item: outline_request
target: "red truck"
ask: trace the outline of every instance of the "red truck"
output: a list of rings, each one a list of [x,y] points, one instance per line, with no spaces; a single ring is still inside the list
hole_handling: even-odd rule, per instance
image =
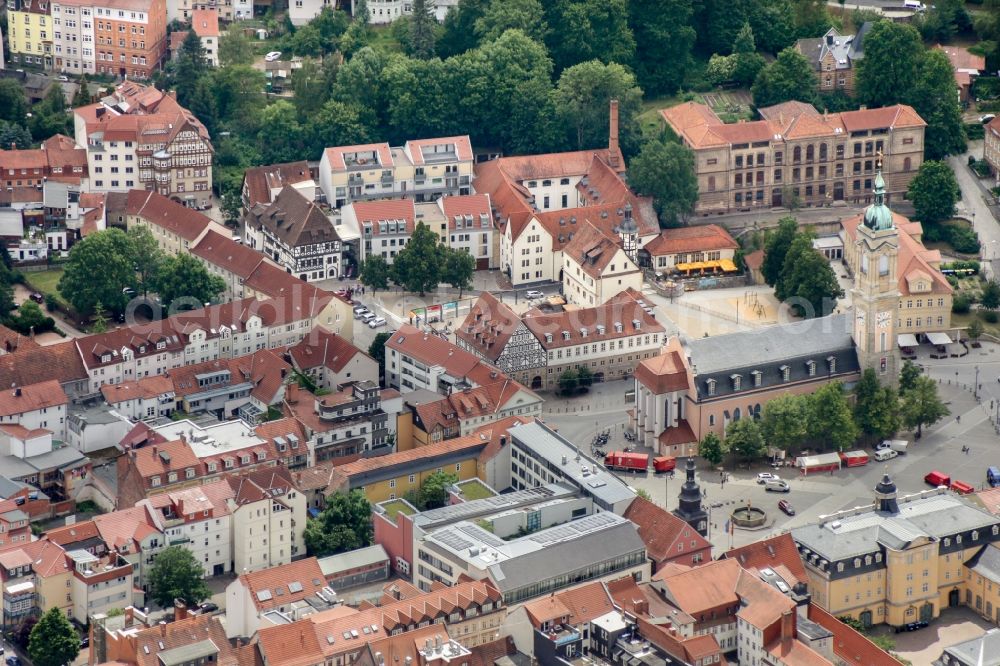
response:
[[[640,453],[617,451],[612,451],[606,455],[604,463],[605,467],[610,470],[639,471],[646,471],[649,466],[649,455]]]
[[[673,457],[665,456],[662,456],[654,458],[653,463],[654,471],[657,473],[663,473],[673,471],[676,467],[676,459]]]

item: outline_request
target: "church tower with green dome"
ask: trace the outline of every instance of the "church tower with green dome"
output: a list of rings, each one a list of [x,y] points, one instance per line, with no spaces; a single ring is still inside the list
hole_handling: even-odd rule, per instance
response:
[[[898,322],[899,292],[897,267],[899,244],[898,230],[894,225],[892,213],[885,203],[885,186],[880,165],[874,184],[874,201],[866,210],[857,230],[857,251],[858,263],[852,295],[854,311],[854,336],[861,369],[873,368],[882,383],[895,386],[898,380],[899,363],[895,331]]]

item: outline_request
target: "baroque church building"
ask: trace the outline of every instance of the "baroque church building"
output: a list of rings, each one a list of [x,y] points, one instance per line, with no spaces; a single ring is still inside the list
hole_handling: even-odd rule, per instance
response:
[[[829,382],[856,383],[865,369],[874,368],[883,383],[895,385],[899,369],[896,333],[900,303],[898,264],[900,240],[894,217],[885,202],[885,185],[880,172],[874,182],[873,203],[850,225],[855,231],[851,255],[858,257],[852,291],[853,311],[747,331],[688,340],[680,336],[669,337],[658,356],[642,361],[634,371],[636,401],[631,423],[641,443],[663,455],[696,456],[699,442],[709,431],[723,438],[729,423],[742,418],[758,418],[767,402],[782,395],[811,393]]]

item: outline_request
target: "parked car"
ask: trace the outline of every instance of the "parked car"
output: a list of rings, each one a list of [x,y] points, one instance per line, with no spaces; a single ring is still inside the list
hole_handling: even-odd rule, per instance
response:
[[[364,320],[365,315],[370,315],[374,316],[374,314],[369,311],[365,306],[360,309],[355,309],[354,313],[355,319],[360,320]]]
[[[995,114],[989,113],[980,116],[979,121],[982,125],[990,122],[996,117]]]
[[[891,447],[889,440],[884,440],[874,445],[874,450],[879,451],[885,449],[890,449]]]
[[[213,602],[205,602],[199,605],[199,611],[202,613],[212,613],[218,611],[219,609],[218,605]]]
[[[33,292],[30,296],[30,300],[31,300],[38,304],[44,304],[44,297],[41,293],[37,292]]]
[[[270,62],[277,61],[281,56],[283,52],[277,51],[269,52],[265,55],[265,61]]]
[[[359,317],[360,321],[367,324],[370,321],[378,318],[377,314],[371,311],[364,313]]]
[[[928,473],[924,478],[925,482],[935,487],[948,486],[951,484],[951,480],[950,476],[940,471],[935,470]]]
[[[924,628],[928,626],[928,622],[924,621],[917,621],[898,626],[895,628],[895,632],[898,633],[908,632],[918,630]]]
[[[762,472],[757,475],[756,480],[758,484],[764,484],[768,481],[773,480],[780,480],[779,476],[775,474],[767,472]]]
[[[779,509],[787,515],[790,516],[795,516],[795,510],[791,504],[786,500],[779,500],[778,505]]]
[[[375,317],[367,322],[370,328],[375,329],[381,327],[386,326],[387,322],[384,318],[380,317]]]
[[[80,645],[80,649],[84,649],[89,647],[90,641],[89,635],[83,635],[81,638]]]
[[[949,486],[951,490],[959,494],[965,495],[973,493],[976,489],[971,484],[958,480],[952,480]]]
[[[790,487],[788,483],[778,478],[769,480],[765,484],[765,491],[770,492],[778,492],[785,493],[790,492]]]
[[[544,298],[544,293],[540,291],[536,290],[529,290],[525,293],[525,297],[529,299],[537,299]]]
[[[11,655],[6,657],[6,666],[22,666],[21,660],[15,655]]]

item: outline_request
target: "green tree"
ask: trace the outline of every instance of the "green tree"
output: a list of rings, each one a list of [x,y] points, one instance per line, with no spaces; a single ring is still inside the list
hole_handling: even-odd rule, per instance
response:
[[[726,444],[730,452],[734,453],[749,462],[764,455],[766,448],[764,437],[759,424],[753,418],[743,418],[736,421],[731,421],[726,430]]]
[[[211,596],[211,592],[204,581],[204,570],[191,551],[183,546],[176,545],[167,547],[157,555],[150,569],[148,577],[150,592],[150,598],[163,608],[172,607],[175,599],[182,599],[189,606],[194,606]]]
[[[42,141],[56,134],[70,134],[71,118],[67,110],[63,88],[58,85],[54,85],[49,88],[44,99],[33,107],[32,114],[29,124],[31,133],[35,140]]]
[[[306,57],[315,57],[320,55],[324,50],[324,45],[321,33],[317,27],[310,23],[297,28],[290,41],[291,49],[295,55]]]
[[[0,283],[0,322],[6,320],[14,309],[15,303],[13,293],[13,286],[4,281]]]
[[[619,122],[621,143],[626,153],[633,152],[625,147],[637,147],[641,133],[637,117],[641,111],[642,92],[636,84],[634,75],[618,63],[604,64],[596,59],[564,69],[553,93],[554,104],[559,114],[559,121],[566,130],[570,146],[575,149],[592,148],[606,146],[608,141],[609,109],[610,100],[615,99],[619,101]]]
[[[808,406],[806,400],[802,396],[789,394],[780,396],[768,402],[764,407],[760,425],[764,437],[769,446],[777,447],[785,451],[789,451],[800,445],[808,434]]]
[[[410,54],[420,59],[428,59],[434,57],[437,25],[432,6],[428,4],[427,0],[413,0],[411,8],[412,12],[409,18],[409,32]]]
[[[493,1],[479,19],[474,23],[474,31],[481,42],[496,40],[507,31],[512,29],[519,30],[532,39],[543,44],[548,28],[543,18],[544,13],[542,3],[538,0],[505,0],[501,2]]]
[[[418,495],[420,510],[428,510],[442,507],[448,502],[448,488],[459,481],[458,476],[453,473],[440,471],[436,471],[425,479],[421,484]]]
[[[372,135],[368,125],[368,119],[363,110],[352,104],[348,104],[335,100],[329,100],[313,113],[308,115],[305,127],[306,142],[309,148],[309,155],[319,157],[328,146],[352,145],[366,143]]]
[[[351,22],[349,15],[343,11],[333,9],[329,6],[324,6],[316,17],[309,23],[318,29],[322,40],[322,49],[324,53],[332,53],[338,49],[341,36],[345,33]]]
[[[229,126],[249,135],[258,127],[261,119],[260,112],[266,101],[262,93],[265,87],[264,72],[242,64],[217,69],[210,74],[212,86],[215,93],[218,118],[224,118]]]
[[[1000,66],[1000,0],[985,0],[983,4],[983,11],[977,13],[974,22],[975,28],[982,42],[983,49],[986,56],[988,70],[997,70]]]
[[[690,149],[678,143],[672,142],[649,141],[644,145],[639,153],[629,164],[628,179],[635,192],[652,197],[662,222],[670,226],[675,226],[683,222],[692,211],[697,200],[698,188],[694,167],[694,155]]]
[[[980,303],[981,307],[987,310],[995,310],[1000,308],[1000,285],[994,280],[989,280],[984,285],[980,297]]]
[[[218,109],[215,94],[212,85],[212,77],[206,76],[199,79],[187,105],[190,111],[203,123],[210,134],[215,134],[219,121]]]
[[[151,232],[147,226],[134,226],[126,231],[130,247],[130,257],[133,262],[134,268],[138,276],[137,288],[145,297],[153,285],[163,258],[163,254]]]
[[[713,465],[719,465],[725,456],[726,450],[724,443],[715,433],[709,432],[702,439],[699,445],[699,454],[706,460]]]
[[[749,7],[754,0],[701,0],[693,4],[696,12],[695,26],[698,36],[698,48],[705,53],[715,53],[726,54],[731,47],[743,23],[747,20]]]
[[[937,392],[937,385],[932,378],[920,376],[915,379],[911,388],[903,392],[901,412],[904,425],[908,428],[916,428],[916,437],[919,438],[922,434],[922,428],[933,424],[951,413],[940,399]]]
[[[921,375],[921,367],[909,360],[905,360],[900,371],[899,390],[901,395],[906,392],[916,387],[917,380]]]
[[[794,48],[790,46],[779,53],[777,60],[760,70],[751,88],[754,104],[759,108],[793,100],[808,102],[814,101],[817,82],[815,73],[808,59]]]
[[[785,217],[780,219],[777,229],[771,231],[766,235],[765,254],[761,269],[764,278],[767,284],[773,287],[779,283],[788,250],[798,234],[798,227],[796,219],[792,217]]]
[[[91,333],[98,334],[106,332],[108,321],[107,311],[101,302],[99,302],[94,305],[92,324],[90,330]]]
[[[211,274],[199,260],[189,253],[182,253],[165,258],[161,263],[154,281],[156,291],[164,308],[172,311],[197,309],[217,298],[226,288],[225,282],[221,277]]]
[[[977,318],[971,322],[967,328],[967,334],[970,340],[977,342],[984,332],[984,327],[981,321]]]
[[[443,33],[437,43],[437,50],[441,57],[447,57],[457,55],[475,48],[478,44],[474,28],[476,21],[482,18],[491,0],[459,0],[458,4],[448,11],[443,22]]]
[[[45,314],[37,303],[29,300],[24,302],[17,311],[17,315],[7,318],[5,323],[11,328],[24,335],[29,335],[33,333],[41,333],[50,330],[54,327],[54,320]]]
[[[924,47],[918,31],[911,25],[882,20],[874,23],[864,40],[864,58],[856,63],[856,95],[859,102],[874,107],[881,107],[906,101],[910,92],[916,88],[921,61],[924,55]]]
[[[842,382],[832,382],[823,386],[808,397],[808,434],[813,441],[829,442],[838,450],[842,451],[850,447],[858,438],[858,431]]]
[[[178,100],[182,105],[186,105],[192,97],[199,80],[208,73],[210,66],[207,58],[207,54],[198,36],[192,28],[187,34],[179,50],[178,56],[174,64],[174,80]]]
[[[80,637],[76,630],[59,607],[54,606],[45,612],[31,630],[28,646],[28,654],[33,664],[37,666],[62,666],[73,662],[80,653]]]
[[[29,149],[32,145],[32,137],[29,130],[21,125],[4,120],[0,120],[0,145],[6,149],[10,149],[12,145],[18,149]]]
[[[733,78],[740,86],[747,86],[752,84],[761,70],[766,66],[766,61],[757,51],[754,34],[749,22],[745,22],[733,43],[733,61],[734,65]]]
[[[64,272],[58,283],[57,290],[80,313],[86,315],[94,312],[96,304],[101,303],[116,314],[124,311],[128,298],[122,289],[135,287],[136,275],[131,253],[131,244],[125,232],[112,228],[90,234],[75,244],[70,251]]]
[[[954,70],[946,54],[942,50],[931,49],[924,54],[919,68],[916,84],[908,100],[920,116],[927,122],[924,147],[926,160],[940,160],[951,154],[960,154],[966,151],[966,138],[962,113],[955,90]]]
[[[890,387],[881,385],[874,370],[869,368],[864,371],[861,379],[855,388],[855,421],[859,429],[869,441],[886,439],[896,433],[901,425],[898,393]]]
[[[961,197],[960,189],[953,171],[948,163],[936,161],[925,161],[921,165],[916,175],[911,181],[906,195],[914,207],[917,219],[926,224],[931,225],[951,218],[955,211],[955,205]]]
[[[574,394],[578,386],[578,373],[576,369],[568,368],[560,376],[558,380],[559,392],[564,395],[569,395]]]
[[[281,163],[293,161],[301,156],[304,134],[298,119],[297,111],[292,103],[286,100],[279,100],[262,109],[260,117],[259,130],[257,134],[257,147],[266,163]]]
[[[359,0],[354,4],[353,21],[355,23],[367,27],[370,21],[370,15],[368,7],[367,0]]]
[[[321,557],[366,547],[372,543],[373,533],[371,518],[371,505],[360,490],[353,490],[348,493],[336,493],[327,497],[326,506],[316,518],[308,518],[304,533],[304,540],[309,554],[316,557]]]
[[[776,54],[786,47],[793,45],[796,36],[796,28],[794,20],[794,13],[791,9],[791,0],[758,0],[749,4],[747,16],[754,34],[757,48],[761,51]],[[819,36],[825,29],[813,36]]]
[[[359,276],[360,282],[365,286],[371,289],[373,294],[379,289],[386,289],[388,288],[391,271],[390,267],[384,258],[380,255],[373,254],[365,260],[362,264]]]
[[[558,72],[576,64],[592,60],[629,65],[633,62],[635,54],[635,41],[629,23],[627,0],[553,0],[544,3],[546,14],[545,18],[549,25],[558,26],[559,30],[550,32],[546,45]]]
[[[629,23],[635,39],[635,54],[636,72],[639,83],[648,95],[673,94],[683,83],[692,62],[692,51],[697,36],[691,20],[694,12],[692,0],[628,0]]]
[[[391,337],[391,333],[385,332],[379,332],[374,338],[368,349],[368,354],[379,364],[379,376],[384,378],[385,372],[385,344]]]
[[[476,265],[474,257],[466,251],[444,247],[444,262],[441,268],[441,281],[448,284],[452,287],[460,290],[459,299],[461,299],[463,290],[472,288],[472,280]]]
[[[254,49],[251,41],[239,23],[232,23],[220,38],[218,50],[219,62],[222,67],[227,67],[252,64],[254,59]]]
[[[797,36],[801,38],[818,37],[825,33],[831,25],[831,19],[827,9],[825,0],[796,0],[792,2],[794,21]]]
[[[24,126],[29,108],[28,100],[20,83],[13,79],[0,79],[0,119],[18,125]]]
[[[577,383],[579,388],[585,390],[585,391],[591,387],[594,381],[594,374],[588,366],[584,365],[581,365],[576,368],[577,374]]]
[[[838,299],[844,295],[834,272],[826,258],[812,246],[812,235],[801,232],[792,243],[786,255],[780,281],[776,286],[775,293],[780,300],[787,301],[797,316],[809,318],[826,316],[832,312]]]
[[[427,291],[436,289],[440,282],[443,253],[443,247],[439,241],[439,236],[422,222],[418,222],[413,234],[405,247],[394,259],[392,266],[393,281],[408,291],[417,292],[423,297]]]

